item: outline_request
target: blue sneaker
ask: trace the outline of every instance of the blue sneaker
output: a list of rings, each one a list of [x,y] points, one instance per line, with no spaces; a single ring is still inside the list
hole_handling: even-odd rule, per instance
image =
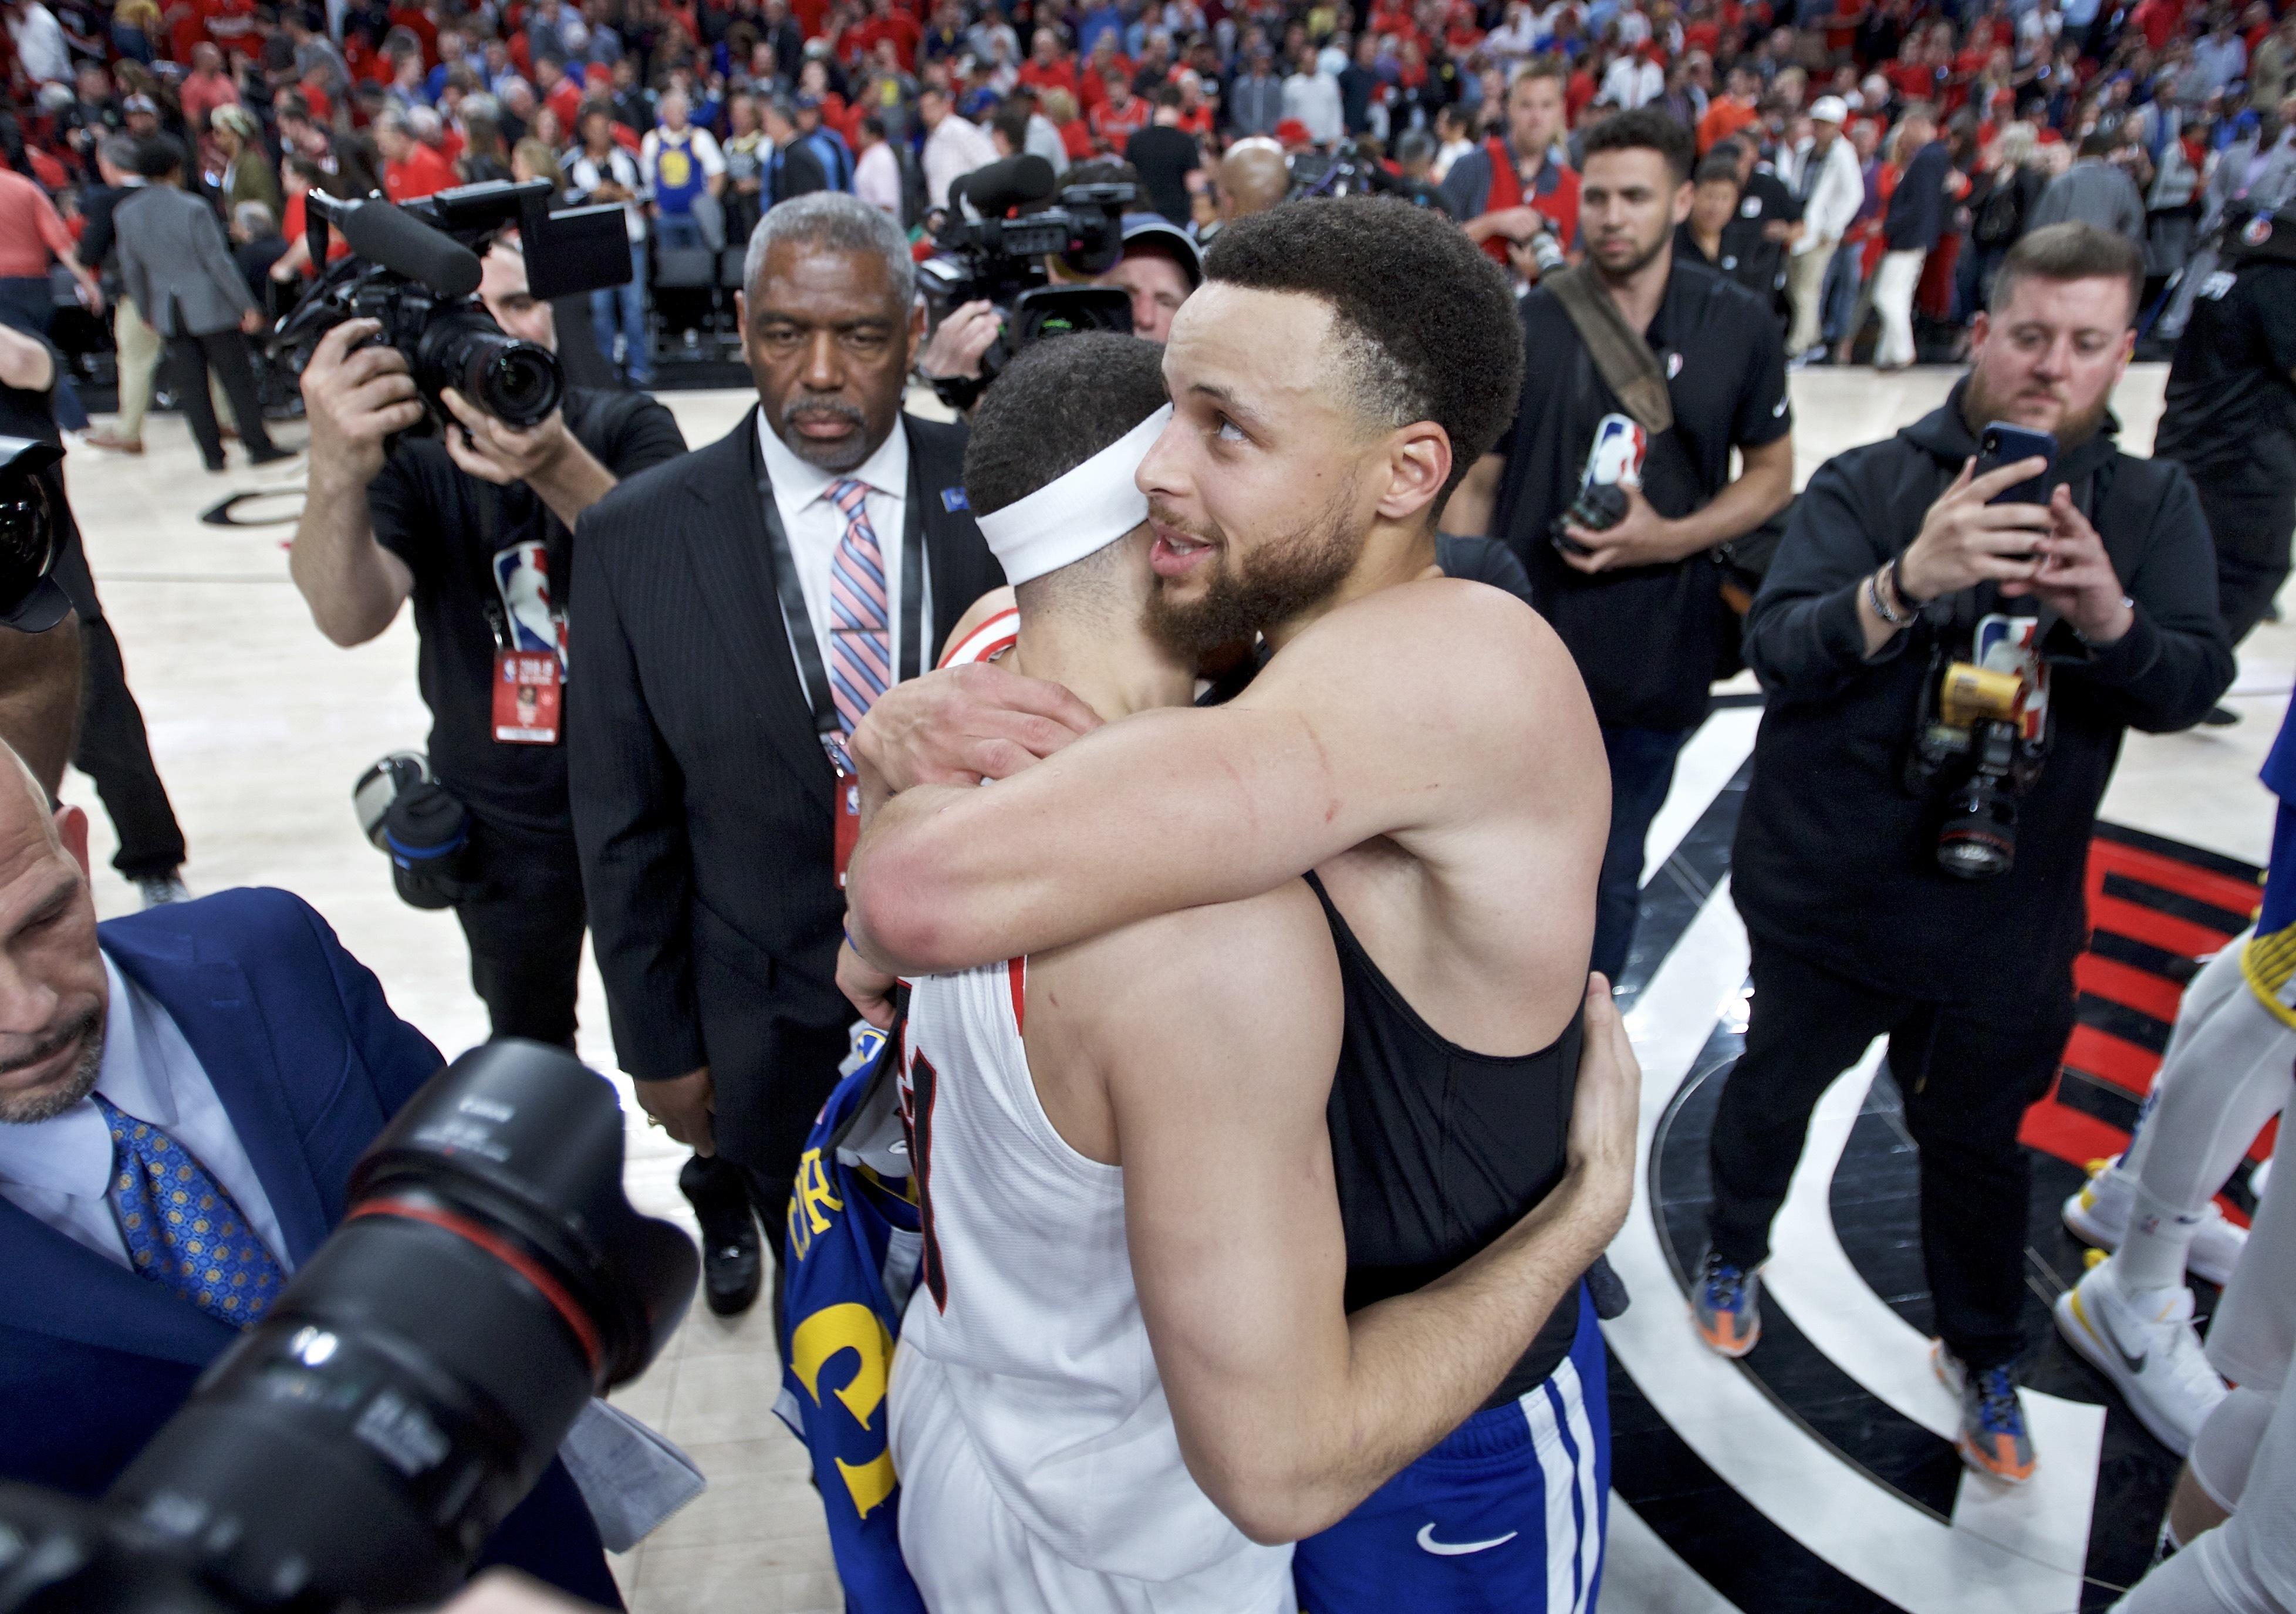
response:
[[[1710,1249],[1703,1254],[1690,1287],[1690,1311],[1701,1337],[1710,1349],[1733,1359],[1742,1357],[1753,1348],[1760,1334],[1759,1269],[1748,1270],[1724,1260]]]
[[[1961,1406],[1961,1430],[1956,1446],[1966,1467],[2007,1484],[2024,1484],[2035,1472],[2036,1456],[2023,1415],[2014,1364],[2005,1364],[1972,1372],[1939,1340],[1933,1344],[1932,1362],[1939,1377],[1958,1397]]]

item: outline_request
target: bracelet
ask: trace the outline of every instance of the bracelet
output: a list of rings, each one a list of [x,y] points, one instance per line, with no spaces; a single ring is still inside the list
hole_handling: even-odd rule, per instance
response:
[[[1866,578],[1866,589],[1867,601],[1874,613],[1885,624],[1894,627],[1905,627],[1910,619],[1898,614],[1883,598],[1879,586],[1882,571],[1877,571]]]

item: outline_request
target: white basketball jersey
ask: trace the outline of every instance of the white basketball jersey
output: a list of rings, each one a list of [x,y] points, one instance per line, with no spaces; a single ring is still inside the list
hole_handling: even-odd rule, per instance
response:
[[[1246,1538],[1199,1488],[1185,1466],[1139,1307],[1128,1258],[1122,1169],[1082,1157],[1061,1138],[1040,1105],[1024,1049],[1025,960],[915,981],[910,1001],[902,1086],[923,1212],[924,1267],[903,1319],[902,1349],[930,1356],[994,1491],[1029,1535],[1063,1561],[1096,1573],[1162,1584],[1155,1609],[1238,1610],[1288,1607],[1290,1547],[1263,1548]]]

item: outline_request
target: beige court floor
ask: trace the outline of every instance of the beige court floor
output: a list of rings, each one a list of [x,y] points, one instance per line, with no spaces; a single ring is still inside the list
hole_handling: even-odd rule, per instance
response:
[[[299,492],[300,463],[269,473],[204,474],[179,420],[160,416],[145,429],[150,452],[139,460],[75,450],[67,471],[96,576],[192,852],[184,875],[198,893],[248,883],[286,887],[313,903],[383,982],[396,1007],[451,1055],[483,1037],[486,1020],[468,985],[463,941],[450,916],[408,909],[393,897],[385,862],[357,834],[348,792],[358,773],[384,751],[422,744],[429,724],[414,688],[415,636],[406,616],[372,645],[341,651],[319,636],[286,575],[287,524],[228,528],[201,525],[198,512],[236,487],[280,487],[273,509],[289,522]],[[820,1516],[797,1445],[770,1413],[779,1373],[764,1307],[729,1324],[697,1307],[662,1360],[618,1399],[687,1447],[712,1479],[709,1491],[617,1566],[635,1610],[718,1614],[787,1614],[842,1606]],[[2252,638],[2233,702],[2248,719],[2235,729],[2130,739],[2107,810],[2122,822],[2262,862],[2271,821],[2251,782],[2276,727],[2296,661],[2296,627],[2272,627]],[[1940,401],[1953,373],[1915,369],[1893,377],[1818,369],[1794,377],[1800,476],[1833,453],[1885,435]],[[627,1184],[640,1208],[692,1225],[674,1179],[684,1152],[639,1124],[633,1110]],[[732,392],[664,394],[695,446],[728,430],[750,400]],[[2163,382],[2160,365],[2133,370],[2119,400],[2133,446],[2148,445]],[[601,987],[585,962],[580,1051],[594,1069],[614,1069]],[[112,834],[86,781],[74,774],[65,795],[90,809],[99,861],[111,853]],[[133,909],[133,888],[100,873],[98,907],[110,916]],[[1635,1598],[1635,1577],[1620,1574],[1604,1607],[1626,1614],[1663,1603]]]

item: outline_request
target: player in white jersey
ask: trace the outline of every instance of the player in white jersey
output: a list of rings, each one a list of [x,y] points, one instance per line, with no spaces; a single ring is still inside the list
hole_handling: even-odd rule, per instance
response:
[[[1295,1608],[1286,1543],[1331,1524],[1473,1413],[1619,1224],[1631,1187],[1633,1061],[1604,988],[1592,991],[1565,1183],[1488,1249],[1422,1290],[1346,1313],[1346,1258],[1324,1113],[1341,1042],[1340,976],[1329,925],[1308,887],[1295,881],[1261,897],[1149,920],[1039,956],[914,981],[903,1046],[904,1094],[922,1217],[923,1268],[905,1316],[890,1398],[904,1555],[933,1614],[1039,1610],[1273,1614]],[[1017,664],[1031,676],[1054,676],[1110,719],[1188,700],[1193,670],[1144,629],[1148,533],[1132,470],[1162,423],[1156,350],[1127,339],[1078,335],[1024,353],[983,398],[968,454],[967,494],[1020,596]],[[978,653],[1008,635],[987,631],[967,641]]]

